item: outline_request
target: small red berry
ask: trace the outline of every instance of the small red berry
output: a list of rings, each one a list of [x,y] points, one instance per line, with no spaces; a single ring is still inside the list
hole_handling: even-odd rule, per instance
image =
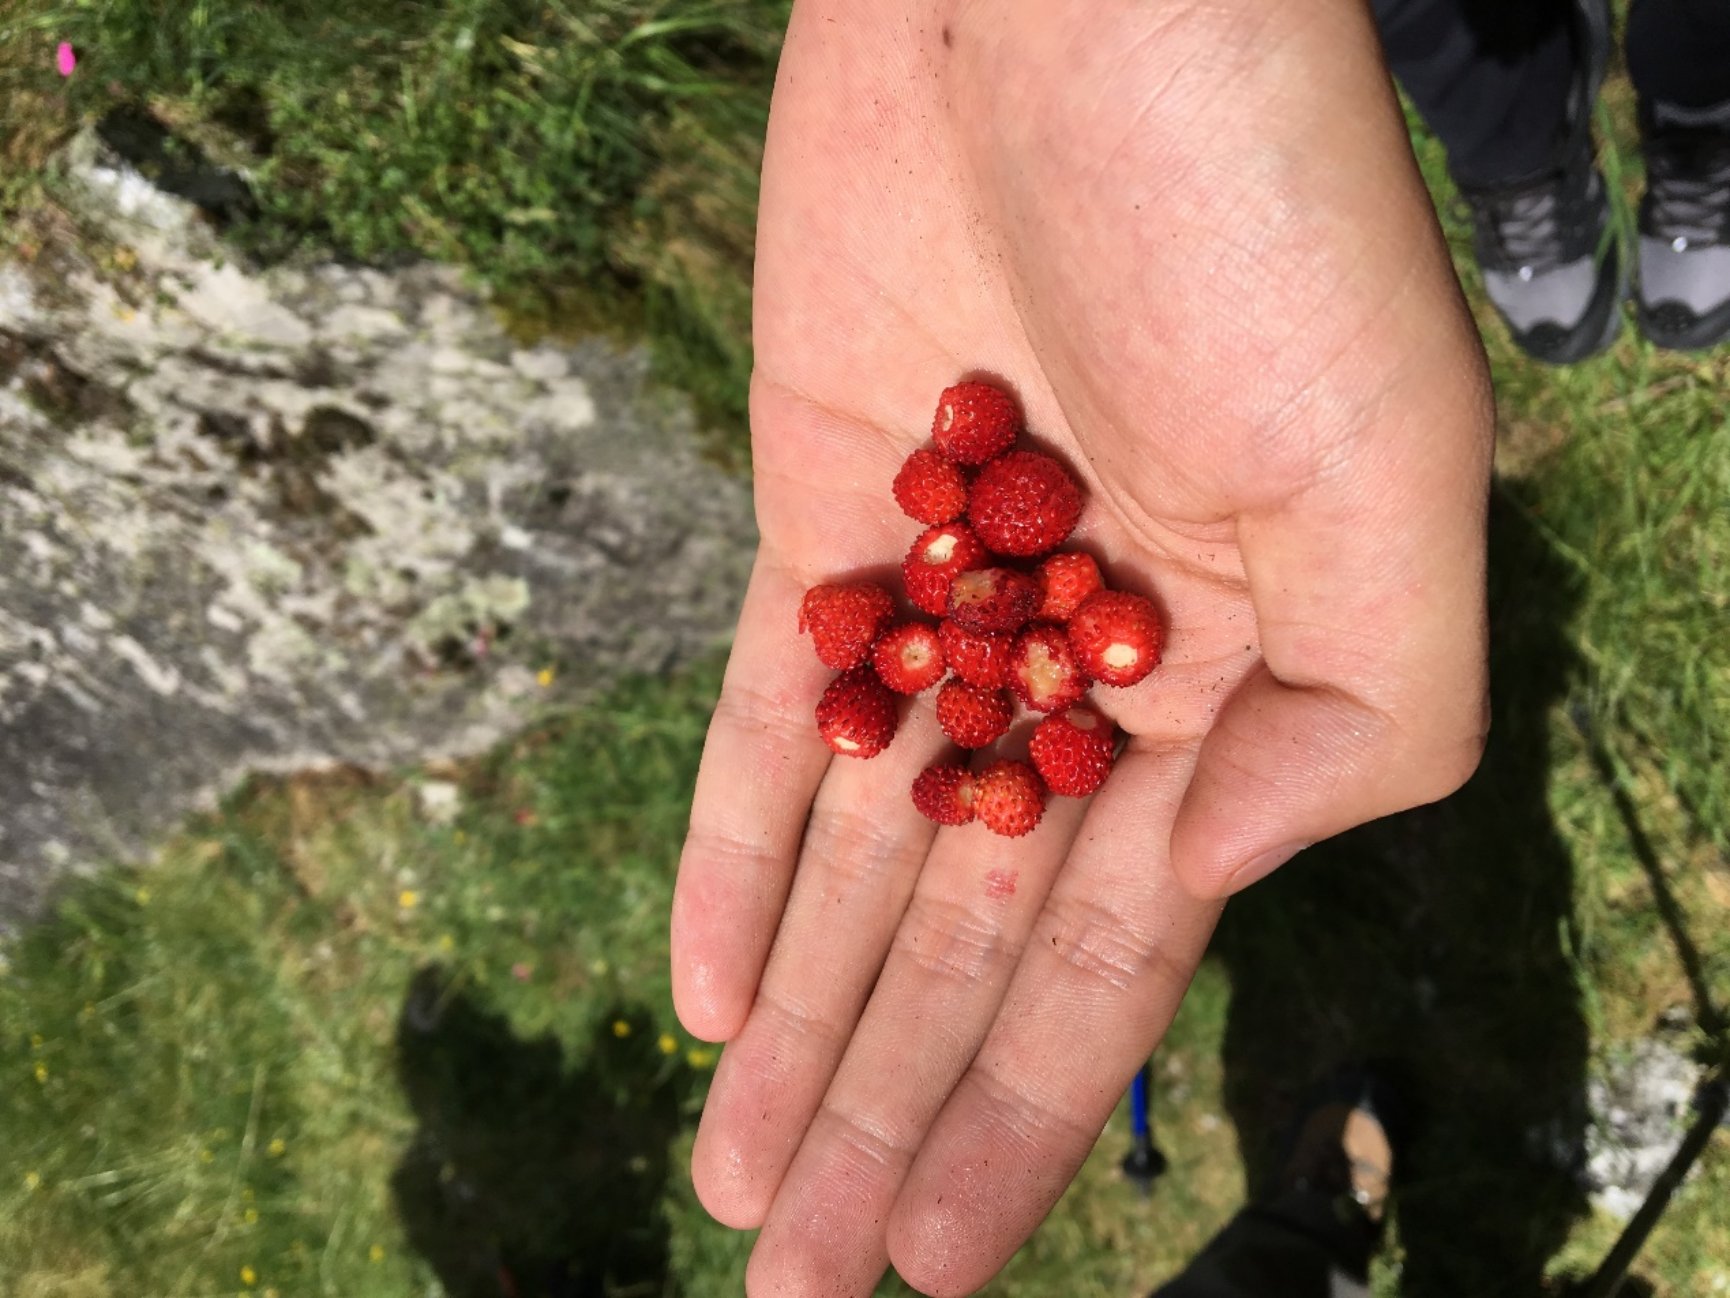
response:
[[[964,766],[952,763],[940,763],[928,767],[917,776],[911,789],[913,804],[926,817],[941,825],[962,825],[974,819],[972,775]]]
[[[903,512],[913,519],[929,525],[937,525],[957,520],[965,511],[968,497],[966,481],[959,467],[935,451],[923,448],[913,452],[901,467],[892,484],[894,498]]]
[[[1088,554],[1077,552],[1065,552],[1049,556],[1038,565],[1035,576],[1041,590],[1042,602],[1036,616],[1043,621],[1067,623],[1084,599],[1105,587],[1096,561]]]
[[[1157,610],[1150,600],[1128,592],[1102,591],[1090,596],[1077,610],[1068,624],[1068,636],[1083,669],[1098,682],[1115,686],[1130,686],[1146,677],[1160,661],[1164,634]]]
[[[1041,819],[1045,806],[1045,789],[1037,772],[1024,761],[1002,760],[987,767],[973,776],[975,817],[992,832],[1007,837],[1019,837],[1031,831]]]
[[[1114,729],[1112,722],[1090,707],[1081,705],[1043,719],[1035,729],[1030,740],[1030,757],[1052,793],[1082,798],[1091,795],[1103,784],[1113,765]]]
[[[1007,633],[980,633],[971,631],[951,619],[945,618],[939,625],[938,632],[948,669],[966,683],[983,688],[1000,688],[1008,685],[1009,659],[1014,646],[1014,637]]]
[[[1078,663],[1063,627],[1048,623],[1036,623],[1023,631],[1017,638],[1010,658],[1009,687],[1016,697],[1031,710],[1043,713],[1059,712],[1080,700],[1088,685],[1087,676]]]
[[[1013,718],[1013,704],[1007,693],[1001,690],[979,688],[953,678],[943,684],[937,695],[936,708],[940,728],[950,739],[963,748],[976,749],[989,745],[1006,733]]]
[[[907,695],[916,694],[938,683],[946,672],[945,657],[937,630],[926,623],[906,622],[892,627],[878,639],[872,650],[872,663],[879,678],[894,692]]]
[[[948,388],[941,394],[934,419],[932,432],[938,451],[958,464],[979,465],[1006,451],[1013,445],[1021,426],[1020,415],[1011,397],[988,383],[966,382]]]
[[[869,668],[861,667],[844,672],[826,688],[817,705],[816,714],[819,733],[832,750],[841,755],[865,758],[873,757],[885,749],[893,737],[898,723],[895,698]]]
[[[946,613],[949,587],[954,577],[967,570],[983,566],[989,562],[989,554],[966,523],[953,522],[928,529],[915,540],[903,562],[903,576],[910,601],[923,612],[939,618]]]
[[[968,630],[985,633],[1015,631],[1030,620],[1039,602],[1038,585],[1030,575],[1005,568],[980,568],[960,573],[951,583],[948,594],[948,611],[950,618]]]
[[[1079,487],[1059,462],[1035,451],[1012,451],[988,463],[978,474],[969,492],[968,519],[981,541],[995,553],[1021,557],[1043,554],[1064,542],[1080,517],[1082,501]]]
[[[818,657],[826,666],[842,672],[866,661],[874,640],[894,614],[894,601],[887,591],[871,583],[820,584],[807,591],[802,601],[798,617],[798,632],[811,634]]]

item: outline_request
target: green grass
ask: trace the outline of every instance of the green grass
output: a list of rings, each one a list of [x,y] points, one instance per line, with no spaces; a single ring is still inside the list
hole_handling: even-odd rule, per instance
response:
[[[691,391],[715,420],[741,425],[750,363],[748,297],[752,223],[766,102],[789,0],[456,0],[424,4],[212,3],[208,0],[119,0],[102,4],[17,0],[0,8],[0,94],[9,106],[0,130],[0,218],[53,196],[39,174],[50,150],[76,126],[121,105],[146,106],[192,145],[251,174],[260,212],[235,238],[273,257],[303,246],[374,261],[427,256],[470,268],[524,330],[650,332],[664,376]],[[53,46],[69,39],[82,59],[76,75],[63,84],[51,66]]]
[[[0,1291],[9,1295],[219,1293],[245,1288],[352,1295],[423,1292],[438,1259],[454,1277],[494,1246],[523,1274],[549,1255],[638,1280],[664,1256],[666,1162],[714,1053],[682,1036],[670,1013],[664,935],[670,879],[714,675],[702,672],[673,688],[629,686],[592,714],[534,732],[467,772],[467,809],[451,826],[418,817],[413,782],[381,784],[349,772],[255,785],[174,841],[150,868],[88,884],[12,950],[0,993],[0,1029],[12,1073],[0,1097]],[[473,1192],[486,1216],[450,1223],[452,1196]]]
[[[520,1272],[570,1263],[618,1293],[737,1294],[749,1242],[706,1221],[681,1172],[713,1056],[680,1034],[668,1004],[664,916],[715,673],[712,669],[632,685],[459,771],[466,810],[449,826],[417,813],[418,772],[257,782],[177,836],[150,866],[81,884],[50,921],[5,952],[0,1024],[12,1084],[0,1090],[0,1293],[30,1298],[233,1293],[380,1295],[463,1287],[503,1259]],[[1494,536],[1496,734],[1483,770],[1460,798],[1319,847],[1235,904],[1158,1061],[1157,1135],[1174,1168],[1144,1203],[1113,1174],[1127,1137],[1114,1123],[1063,1205],[991,1289],[998,1296],[1138,1294],[1182,1265],[1266,1172],[1307,1082],[1344,1058],[1374,1053],[1402,1073],[1421,1112],[1393,1244],[1375,1276],[1378,1295],[1523,1294],[1591,1270],[1616,1228],[1590,1215],[1564,1164],[1584,1131],[1583,1078],[1679,1006],[1695,1021],[1672,1038],[1707,1059],[1725,1048],[1699,1025],[1698,995],[1730,1000],[1730,791],[1719,773],[1730,753],[1730,355],[1665,357],[1628,336],[1604,359],[1556,372],[1519,357],[1483,303],[1458,218],[1446,225],[1487,339],[1501,403],[1502,447]],[[267,240],[290,236],[378,256],[427,252],[482,269],[531,326],[565,323],[622,294],[661,338],[666,371],[739,407],[754,154],[780,10],[763,4],[518,6],[479,1],[326,14],[322,5],[10,6],[0,18],[0,89],[18,106],[0,150],[0,202],[26,202],[38,165],[68,124],[118,99],[142,99],[209,149],[256,149]],[[1712,1293],[1730,1274],[1730,1142],[1720,1135],[1635,1268],[1660,1298]],[[1613,171],[1630,199],[1638,183],[1625,81],[1609,94]],[[67,101],[41,72],[58,38],[78,39],[91,75]],[[1441,155],[1419,132],[1420,161],[1449,212]],[[567,39],[573,14],[610,27],[608,39]],[[1689,979],[1678,940],[1696,952],[1701,987]],[[654,29],[670,13],[708,26]]]

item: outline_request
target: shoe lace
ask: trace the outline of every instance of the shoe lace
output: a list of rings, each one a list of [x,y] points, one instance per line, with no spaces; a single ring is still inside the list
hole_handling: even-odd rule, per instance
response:
[[[1517,188],[1479,191],[1467,195],[1487,261],[1531,274],[1553,269],[1581,255],[1580,240],[1588,225],[1585,196],[1573,194],[1563,177],[1553,176]]]
[[[1648,143],[1649,232],[1660,237],[1709,244],[1725,241],[1730,232],[1730,136],[1720,131],[1695,131],[1671,130]]]

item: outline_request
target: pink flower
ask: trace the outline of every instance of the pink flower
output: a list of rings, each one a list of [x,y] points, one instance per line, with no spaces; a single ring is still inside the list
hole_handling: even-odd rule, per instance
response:
[[[70,77],[76,68],[77,64],[77,56],[71,43],[63,41],[58,44],[55,57],[56,68],[62,77]]]

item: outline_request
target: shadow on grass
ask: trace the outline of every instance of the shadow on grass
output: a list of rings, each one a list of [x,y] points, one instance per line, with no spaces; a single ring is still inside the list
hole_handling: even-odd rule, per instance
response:
[[[1574,931],[1572,863],[1552,823],[1546,800],[1549,714],[1575,670],[1565,632],[1576,604],[1575,578],[1514,504],[1519,486],[1502,484],[1491,512],[1492,730],[1483,765],[1463,791],[1439,805],[1373,824],[1315,849],[1230,905],[1214,944],[1234,987],[1225,1043],[1226,1095],[1253,1188],[1276,1173],[1283,1138],[1310,1083],[1353,1060],[1382,1060],[1414,1110],[1413,1136],[1401,1168],[1398,1223],[1404,1254],[1400,1293],[1416,1298],[1529,1294],[1542,1289],[1542,1271],[1586,1205],[1576,1177],[1583,1157],[1587,1032],[1568,952]]]
[[[393,1191],[411,1246],[429,1262],[450,1298],[646,1298],[666,1291],[668,1226],[660,1207],[673,1141],[694,1076],[680,1060],[660,1054],[649,1016],[639,1008],[616,1007],[599,1017],[594,1040],[580,1063],[568,1064],[556,1040],[518,1038],[503,1018],[480,1007],[435,966],[413,978],[400,1017],[397,1036],[400,1078],[419,1125],[393,1180]],[[619,1021],[632,1027],[622,1039],[613,1030]]]

